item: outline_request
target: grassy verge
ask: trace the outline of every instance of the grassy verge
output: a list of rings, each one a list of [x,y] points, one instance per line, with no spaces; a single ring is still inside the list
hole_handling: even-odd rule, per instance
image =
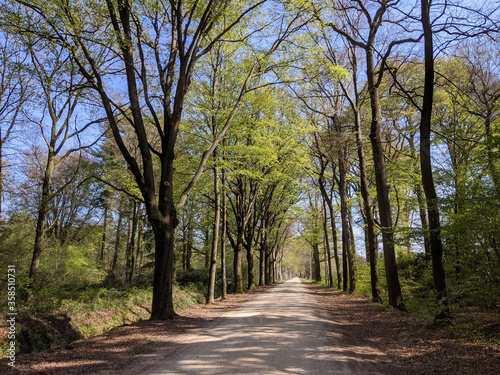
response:
[[[500,345],[500,314],[498,309],[466,306],[451,302],[450,307],[452,322],[445,328],[451,331],[461,340],[476,343]],[[400,279],[404,302],[408,313],[426,322],[428,326],[434,325],[434,319],[437,313],[441,308],[433,291],[432,275],[428,269],[418,275],[418,283],[412,275],[403,268]],[[369,267],[359,267],[357,271],[357,287],[354,294],[371,299],[371,289]],[[379,266],[379,279],[382,298],[384,302],[383,307],[389,309],[385,278],[384,268]]]
[[[455,303],[450,305],[452,320],[450,324],[441,328],[449,330],[460,340],[473,343],[500,345],[500,312],[496,309],[460,305]],[[419,283],[415,282],[411,276],[403,274],[400,279],[405,306],[409,314],[425,322],[429,326],[433,326],[436,313],[440,308],[432,289],[432,277],[430,273],[420,275]],[[356,273],[356,288],[354,295],[363,297],[371,300],[370,269],[366,266],[359,266]],[[382,299],[385,303],[376,305],[383,309],[390,309],[386,287],[384,267],[379,266],[379,280]],[[302,284],[312,284],[327,288],[324,281],[318,282],[311,280],[301,279]]]
[[[150,315],[152,295],[152,289],[133,288],[125,290],[109,289],[96,285],[77,288],[65,286],[55,288],[49,288],[35,297],[31,304],[20,307],[18,311],[16,333],[17,348],[22,353],[44,350],[65,345],[72,341],[79,339],[87,339],[104,333],[114,328],[125,324],[129,324],[142,320],[149,319]],[[196,284],[190,284],[182,287],[174,286],[174,305],[177,312],[205,301],[201,286]],[[0,331],[0,358],[4,358],[8,347],[7,329],[3,326]]]

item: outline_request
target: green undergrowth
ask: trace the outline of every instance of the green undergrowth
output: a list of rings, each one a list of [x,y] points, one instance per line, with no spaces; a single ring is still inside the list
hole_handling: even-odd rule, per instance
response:
[[[489,344],[500,345],[500,314],[489,309],[483,309],[475,307],[464,307],[452,306],[450,310],[453,320],[448,329],[455,333],[460,340],[481,344]]]
[[[433,288],[432,268],[419,257],[403,255],[399,257],[398,262],[400,281],[406,313],[411,315],[423,321],[430,327],[432,326],[451,331],[457,339],[473,343],[500,345],[500,312],[497,305],[490,303],[495,299],[491,298],[479,301],[472,299],[473,293],[464,293],[464,288],[458,289],[451,281],[448,288],[449,304],[451,319],[445,324],[435,320],[436,316],[444,308],[439,303]],[[372,301],[370,269],[367,265],[358,265],[356,272],[356,289],[353,295],[360,296]],[[379,285],[383,304],[378,303],[374,305],[380,309],[389,310],[393,308],[388,304],[385,270],[381,260],[379,266]],[[313,280],[301,279],[302,284],[312,284],[324,288],[328,287],[324,281],[317,282]]]
[[[457,293],[451,284],[448,291],[450,302],[449,306],[451,318],[447,325],[442,325],[442,328],[449,330],[459,339],[469,342],[478,343],[500,345],[500,312],[494,307],[469,306],[461,299],[456,298]],[[422,263],[411,259],[407,260],[399,258],[399,264],[400,280],[404,303],[407,313],[423,321],[429,326],[436,326],[435,317],[442,308],[433,289],[432,271],[430,267],[424,267]],[[368,266],[364,266],[357,269],[357,280],[355,294],[371,299],[370,271]],[[379,263],[379,277],[380,287],[383,304],[379,304],[380,308],[391,309],[388,303],[388,297],[386,285],[384,265]]]
[[[152,288],[109,289],[98,285],[90,285],[79,287],[69,286],[49,287],[36,294],[29,305],[19,305],[16,328],[16,346],[19,353],[26,353],[43,350],[66,345],[70,342],[79,339],[87,339],[104,333],[119,326],[149,319],[151,312]],[[174,286],[174,308],[179,311],[204,302],[203,286],[196,284],[188,284],[181,286]],[[4,358],[8,347],[7,330],[3,326],[0,335],[0,357]],[[6,306],[1,306],[3,311]]]
[[[318,284],[319,286],[320,282],[316,282],[315,280],[305,279],[301,278],[300,280],[302,284]]]

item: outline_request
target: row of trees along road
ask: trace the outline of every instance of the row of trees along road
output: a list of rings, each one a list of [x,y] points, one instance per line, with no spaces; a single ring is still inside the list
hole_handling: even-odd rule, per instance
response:
[[[448,319],[448,301],[485,302],[494,306],[499,284],[498,218],[500,191],[498,166],[500,78],[498,48],[498,9],[486,4],[469,9],[465,3],[432,4],[426,0],[414,5],[399,1],[340,1],[330,4],[314,1],[131,2],[110,0],[105,2],[3,1],[1,10],[2,58],[0,105],[0,199],[2,203],[2,263],[17,261],[29,296],[49,282],[153,285],[152,320],[174,317],[173,290],[176,272],[189,278],[194,269],[206,269],[206,302],[211,303],[229,290],[238,293],[297,273],[354,293],[367,269],[371,299],[405,310],[404,293],[435,290],[438,319]],[[366,244],[366,265],[361,256],[360,243]],[[428,286],[429,269],[432,273],[433,287]]]

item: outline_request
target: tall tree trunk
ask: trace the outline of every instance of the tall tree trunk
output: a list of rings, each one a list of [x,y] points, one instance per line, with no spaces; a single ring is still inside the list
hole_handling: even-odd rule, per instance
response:
[[[271,276],[271,251],[273,250],[268,249],[268,247],[266,243],[265,260],[265,284],[267,285],[271,284],[272,281]],[[312,275],[312,271],[311,270],[310,276]]]
[[[234,251],[233,268],[235,288],[235,293],[243,293],[243,279],[241,263],[242,259],[242,254],[244,247],[244,242],[246,229],[252,214],[257,196],[257,188],[248,183],[248,179],[243,176],[238,176],[236,186],[236,204],[234,207],[237,225],[237,239],[235,244],[231,239]],[[247,191],[248,187],[250,191]]]
[[[405,309],[402,296],[397,267],[394,245],[394,239],[391,208],[389,197],[389,188],[387,182],[384,154],[381,137],[381,127],[382,117],[379,90],[375,83],[374,54],[373,47],[369,46],[365,49],[367,67],[366,67],[368,87],[372,114],[370,136],[372,146],[379,211],[383,241],[384,257],[388,292],[390,305],[399,309]]]
[[[208,271],[210,264],[211,245],[210,243],[210,227],[211,226],[207,225],[204,231],[205,238],[204,243],[203,250],[204,248],[205,266],[204,266]]]
[[[266,224],[266,220],[264,217],[262,220],[262,229],[260,233],[259,250],[259,285],[261,286],[265,285],[265,238]]]
[[[341,271],[339,254],[338,247],[338,242],[334,210],[333,203],[330,199],[327,201],[330,213],[330,217],[332,232],[332,239],[334,250],[334,256],[336,268],[337,278],[337,289],[342,289],[342,275]]]
[[[189,216],[188,223],[187,235],[186,256],[186,260],[185,258],[186,264],[186,270],[190,270],[192,268],[191,263],[193,246],[194,238],[193,224],[193,220],[191,216]]]
[[[104,264],[104,257],[106,246],[107,227],[108,211],[108,206],[105,202],[104,209],[104,214],[103,231],[101,240],[101,244],[100,259],[101,264]]]
[[[379,284],[378,267],[378,245],[374,216],[372,209],[372,204],[368,186],[367,170],[361,130],[361,122],[359,110],[355,110],[355,133],[360,172],[360,180],[361,194],[363,202],[362,210],[364,213],[363,217],[365,221],[366,246],[367,250],[367,257],[369,261],[370,268],[372,301],[382,303],[382,301]],[[356,101],[356,108],[359,104],[359,100],[357,96]]]
[[[438,202],[433,180],[431,160],[430,138],[434,85],[434,69],[433,40],[432,29],[429,12],[431,6],[429,0],[421,0],[421,10],[422,16],[421,20],[424,34],[425,68],[424,94],[421,114],[420,133],[420,155],[422,182],[426,197],[429,222],[431,256],[434,282],[434,286],[437,292],[443,308],[436,317],[438,319],[447,319],[449,315],[443,258],[443,251],[442,242],[440,236],[440,223]]]
[[[222,299],[227,299],[227,288],[226,265],[226,241],[227,219],[227,199],[225,187],[226,181],[225,173],[225,169],[222,169],[221,175],[222,189],[222,222],[221,245],[221,272],[222,294]]]
[[[342,278],[343,292],[347,292],[349,287],[348,276],[348,265],[347,252],[345,251],[344,244],[344,231],[342,231]]]
[[[272,251],[271,254],[271,259],[270,261],[271,265],[270,270],[271,268],[271,282],[274,283],[276,282],[276,246],[275,246]],[[319,258],[319,250],[318,252],[318,260]]]
[[[264,285],[268,284],[267,272],[268,266],[267,268],[268,248],[268,231],[269,227],[268,223],[268,219],[264,216],[262,224],[263,227],[261,235],[260,256],[261,257],[260,262],[260,276],[259,285]]]
[[[247,261],[248,269],[248,284],[247,288],[251,290],[251,289],[255,289],[255,271],[254,260],[253,247],[252,240],[251,240],[245,244],[246,250]]]
[[[183,224],[182,233],[182,270],[185,271],[186,269],[187,249],[187,225]]]
[[[337,159],[339,170],[339,192],[341,204],[342,239],[343,262],[344,290],[345,291],[353,292],[355,284],[354,281],[354,275],[352,271],[354,260],[351,251],[351,240],[349,230],[349,226],[347,194],[347,169],[346,164],[347,160],[347,145],[342,140],[342,133],[340,119],[335,115],[332,119],[332,125],[336,134],[337,152]]]
[[[328,194],[325,187],[324,172],[325,167],[323,159],[320,159],[322,172],[321,172],[319,180],[319,185],[322,196],[327,205],[329,210],[330,218],[332,233],[332,238],[334,253],[335,265],[337,277],[337,289],[341,289],[342,285],[342,276],[339,257],[337,236],[335,218],[335,213],[332,200]]]
[[[155,221],[152,224],[155,235],[155,264],[154,277],[153,300],[151,319],[154,320],[166,319],[176,316],[174,309],[172,295],[173,297],[174,263],[174,229],[173,216],[169,215],[162,220]]]
[[[255,273],[254,250],[254,245],[255,229],[257,225],[258,216],[257,215],[257,211],[254,211],[252,215],[253,217],[251,221],[247,225],[245,233],[244,245],[245,245],[247,261],[248,270],[247,275],[247,288],[250,290],[256,288],[255,279]]]
[[[215,295],[215,281],[216,277],[217,255],[217,250],[219,239],[220,215],[220,203],[219,180],[219,175],[217,163],[218,161],[218,151],[216,147],[213,154],[215,165],[213,169],[214,175],[214,189],[215,211],[215,216],[213,226],[212,246],[210,259],[209,280],[207,297],[206,302],[209,303],[214,303]]]
[[[127,244],[126,255],[125,281],[127,286],[130,287],[132,283],[134,267],[135,260],[134,256],[135,246],[135,240],[137,228],[138,216],[137,206],[137,202],[134,200],[133,202],[131,216],[131,220],[129,220],[129,232]]]
[[[419,213],[423,235],[424,243],[424,248],[425,258],[430,261],[431,258],[430,242],[429,229],[426,208],[426,203],[423,190],[422,192],[422,186],[420,181],[415,183],[415,188],[414,188],[419,208]]]
[[[114,251],[112,264],[111,269],[111,273],[114,274],[116,270],[119,251],[121,235],[121,229],[123,217],[122,206],[122,202],[120,202],[119,213],[119,215],[117,225],[115,241],[115,247]]]
[[[425,257],[428,261],[431,259],[430,244],[427,215],[426,210],[426,203],[422,189],[421,182],[421,178],[418,179],[420,180],[415,182],[414,190],[416,195],[419,208],[419,214],[423,233],[424,243]],[[416,159],[417,157],[414,140],[415,133],[412,131],[409,135],[408,139],[410,150],[410,155]]]
[[[319,250],[319,246],[317,242],[314,242],[312,247],[313,249],[313,277],[316,282],[320,282],[321,280],[321,272]]]
[[[243,243],[243,229],[240,224],[237,231],[237,239],[236,246],[234,250],[233,268],[234,286],[234,294],[243,294],[243,285],[242,266],[241,261],[242,263]]]
[[[333,277],[332,272],[331,257],[329,240],[328,235],[328,215],[326,205],[326,201],[323,197],[323,212],[324,216],[323,225],[325,237],[325,251],[327,262],[328,285],[333,288]]]
[[[49,149],[42,187],[42,192],[39,205],[37,219],[37,223],[35,231],[35,238],[33,254],[30,269],[29,278],[33,284],[36,279],[36,275],[39,268],[40,260],[42,252],[46,217],[48,212],[49,205],[51,198],[50,189],[50,185],[54,169],[54,153]]]
[[[321,267],[320,263],[319,242],[319,238],[318,213],[317,200],[315,195],[314,204],[312,201],[311,204],[313,215],[313,237],[312,241],[313,257],[313,279],[317,282],[321,281]]]
[[[141,273],[140,272],[143,266],[144,258],[143,240],[144,232],[143,214],[142,209],[142,203],[139,203],[138,212],[138,231],[137,235],[136,256],[136,265],[137,273]]]
[[[352,219],[351,208],[348,204],[348,220],[349,228],[350,244],[349,271],[349,284],[350,282],[349,292],[352,293],[355,291],[356,285],[356,251],[354,235]]]

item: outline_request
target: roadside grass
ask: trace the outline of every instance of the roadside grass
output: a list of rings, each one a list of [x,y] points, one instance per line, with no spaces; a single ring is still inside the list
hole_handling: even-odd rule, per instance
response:
[[[325,280],[317,281],[309,279],[306,279],[300,278],[301,283],[304,284],[308,284],[308,285],[312,284],[320,286],[324,286],[327,287],[326,281]]]
[[[99,285],[92,285],[77,287],[64,285],[57,287],[49,287],[37,294],[29,305],[19,306],[16,327],[16,346],[21,353],[26,353],[64,346],[77,339],[87,339],[104,333],[119,326],[149,319],[151,312],[152,288],[107,289]],[[174,308],[179,311],[204,302],[203,285],[189,284],[182,286],[174,286]],[[0,358],[5,358],[9,344],[7,327],[0,327]],[[7,307],[1,306],[2,311]]]
[[[464,306],[457,303],[450,303],[450,311],[452,318],[451,323],[440,328],[450,330],[460,340],[475,343],[500,345],[500,313],[499,309]],[[415,281],[415,270],[409,270],[401,266],[400,275],[400,280],[404,302],[407,313],[423,321],[429,326],[434,326],[436,313],[442,308],[437,301],[433,288],[432,273],[428,270],[421,271],[418,275],[418,281]],[[357,281],[355,295],[361,296],[371,300],[370,270],[366,265],[357,269]],[[383,264],[379,264],[379,277],[380,287],[383,304],[376,304],[385,309],[393,309],[388,303],[388,296],[386,287],[385,272]]]

